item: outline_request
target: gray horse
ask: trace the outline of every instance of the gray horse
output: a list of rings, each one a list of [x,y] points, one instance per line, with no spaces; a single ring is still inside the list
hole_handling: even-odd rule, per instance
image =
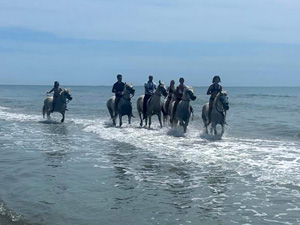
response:
[[[109,111],[112,121],[113,119],[113,124],[116,125],[116,118],[119,114],[119,122],[120,128],[122,125],[122,116],[127,115],[128,117],[128,123],[131,124],[132,111],[132,107],[131,98],[134,96],[135,90],[131,84],[127,83],[128,84],[125,83],[124,91],[123,92],[123,96],[119,102],[117,110],[115,112],[115,96],[111,97],[107,102],[107,107]]]
[[[170,115],[171,115],[172,105],[175,100],[176,100],[176,96],[173,94],[172,98],[171,98],[169,103],[167,108],[167,103],[168,99],[166,98],[164,101],[162,106],[163,120],[164,125],[166,125]]]
[[[67,100],[72,100],[72,98],[70,94],[70,90],[67,89],[62,91],[56,101],[55,105],[54,112],[58,112],[62,114],[62,117],[61,122],[64,122],[65,118],[65,113],[67,106]],[[47,119],[51,119],[50,115],[52,107],[53,97],[51,96],[52,97],[47,97],[44,101],[44,105],[42,110],[43,114],[43,119],[45,116],[46,113],[47,115]]]
[[[145,121],[145,126],[147,126],[147,121],[149,118],[149,129],[151,125],[151,118],[153,115],[157,115],[159,120],[160,126],[161,127],[162,127],[161,114],[161,106],[162,108],[161,98],[162,94],[165,98],[167,95],[167,91],[165,85],[160,81],[159,80],[159,84],[156,90],[147,103],[147,109]],[[139,97],[137,101],[137,109],[139,114],[140,120],[140,126],[143,126],[143,121],[142,117],[143,111],[143,103],[144,95],[143,95]]]
[[[186,87],[183,92],[183,96],[181,101],[178,103],[175,115],[173,115],[173,109],[175,102],[176,101],[172,102],[171,112],[171,116],[173,119],[172,123],[171,124],[172,126],[176,126],[179,120],[180,127],[181,126],[183,126],[184,132],[185,133],[186,133],[188,124],[189,124],[189,121],[191,113],[191,108],[190,103],[191,99],[193,102],[196,98],[196,97],[192,88],[188,87]]]
[[[202,111],[202,117],[206,131],[207,135],[208,133],[208,127],[211,122],[211,133],[212,135],[214,130],[214,135],[217,135],[217,131],[216,127],[219,123],[222,127],[221,137],[224,133],[224,126],[226,123],[226,113],[229,108],[228,93],[225,91],[221,91],[223,92],[218,93],[213,103],[213,106],[211,112],[211,121],[209,121],[209,115],[208,117],[209,109],[209,103],[207,103],[203,106]]]

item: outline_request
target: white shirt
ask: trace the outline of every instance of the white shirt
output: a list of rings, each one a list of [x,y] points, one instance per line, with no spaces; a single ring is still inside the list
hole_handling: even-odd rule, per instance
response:
[[[145,94],[150,95],[152,95],[156,89],[156,84],[153,82],[148,82],[150,81],[146,82],[144,85],[145,89]]]

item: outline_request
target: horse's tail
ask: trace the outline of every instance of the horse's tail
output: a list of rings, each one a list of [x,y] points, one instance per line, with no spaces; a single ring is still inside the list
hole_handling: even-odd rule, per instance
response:
[[[161,107],[161,110],[164,116],[167,116],[167,112],[166,114],[164,107],[164,103]]]
[[[114,103],[112,99],[111,97],[107,102],[107,107],[110,114],[112,120],[114,117],[114,113],[113,106],[114,108]]]
[[[44,119],[45,117],[46,109],[45,104],[42,109],[43,117]]]
[[[208,119],[206,115],[206,104],[205,104],[202,109],[202,119],[205,124],[207,124],[208,123]]]

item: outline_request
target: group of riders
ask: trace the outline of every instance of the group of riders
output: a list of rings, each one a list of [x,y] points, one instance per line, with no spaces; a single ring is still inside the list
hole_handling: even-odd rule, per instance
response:
[[[171,80],[168,88],[167,89],[168,96],[166,102],[166,108],[168,109],[170,103],[173,97],[175,100],[172,115],[175,115],[178,103],[182,100],[184,90],[186,87],[184,83],[184,78],[181,77],[179,80],[179,85],[175,88],[175,81]],[[209,121],[211,116],[211,112],[214,100],[218,93],[222,91],[222,87],[219,83],[221,82],[220,76],[214,76],[212,82],[207,91],[207,95],[210,95],[209,104]],[[153,76],[149,74],[148,81],[144,85],[145,90],[143,104],[143,119],[147,118],[146,117],[147,107],[147,102],[155,92],[157,86],[153,81]],[[123,92],[126,84],[122,80],[122,75],[118,73],[117,77],[117,81],[112,88],[112,92],[115,93],[115,108],[116,110],[120,101],[123,96]],[[54,111],[56,102],[59,96],[63,89],[60,86],[58,81],[54,81],[54,86],[47,94],[54,92],[53,97],[51,113]],[[193,111],[192,107],[190,111]],[[172,123],[172,117],[171,120]]]
[[[184,91],[186,87],[184,83],[184,78],[181,77],[179,80],[179,85],[175,88],[175,81],[171,80],[168,88],[167,89],[168,96],[166,102],[166,108],[167,110],[172,99],[175,100],[174,104],[173,111],[170,115],[175,115],[178,103],[182,100]],[[144,85],[144,89],[143,110],[143,119],[146,119],[147,105],[148,101],[154,93],[156,89],[156,85],[153,81],[153,76],[149,74],[148,81]],[[222,87],[219,83],[221,82],[220,76],[214,76],[212,82],[207,91],[207,95],[210,95],[209,106],[209,121],[210,119],[211,112],[214,100],[218,93],[222,91]],[[120,101],[123,96],[123,92],[124,90],[125,84],[122,80],[122,75],[118,73],[117,78],[117,82],[113,85],[112,92],[115,93],[115,109],[117,109]],[[173,118],[170,119],[171,123],[172,123]],[[190,111],[193,111],[192,107]]]

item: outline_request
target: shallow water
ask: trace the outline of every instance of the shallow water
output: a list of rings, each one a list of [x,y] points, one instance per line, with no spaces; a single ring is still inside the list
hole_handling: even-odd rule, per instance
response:
[[[300,99],[300,88],[226,88],[229,92],[230,109],[228,112],[226,132],[222,139],[203,134],[201,118],[201,108],[208,98],[205,94],[206,88],[194,88],[198,99],[192,103],[195,110],[195,117],[188,127],[188,132],[184,135],[181,129],[159,128],[157,119],[153,118],[153,129],[140,128],[136,108],[136,100],[142,92],[142,87],[136,87],[136,95],[133,99],[133,104],[135,117],[132,124],[128,126],[126,117],[122,128],[112,126],[106,107],[106,101],[111,95],[111,87],[71,87],[73,99],[69,104],[65,124],[59,123],[60,115],[55,113],[51,122],[42,118],[41,110],[46,91],[51,87],[43,86],[0,86],[0,225],[13,224],[76,224],[80,225],[91,224],[209,224],[300,224],[300,158],[299,149],[300,119],[299,115]]]

